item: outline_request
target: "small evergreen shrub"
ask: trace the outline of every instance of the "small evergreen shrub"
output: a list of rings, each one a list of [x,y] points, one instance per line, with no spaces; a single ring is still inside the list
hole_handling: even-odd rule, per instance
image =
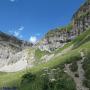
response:
[[[29,83],[35,80],[36,76],[36,75],[31,73],[27,73],[22,76],[21,84]]]
[[[73,62],[72,63],[69,68],[71,68],[69,69],[73,72],[77,72],[78,68],[77,62],[75,61]]]
[[[78,75],[76,72],[75,77],[79,77],[79,73]]]
[[[83,82],[83,83],[86,87],[90,88],[90,80],[85,79]]]

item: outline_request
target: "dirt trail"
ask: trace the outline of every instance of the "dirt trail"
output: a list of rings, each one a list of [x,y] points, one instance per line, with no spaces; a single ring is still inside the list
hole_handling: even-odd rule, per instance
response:
[[[77,61],[78,68],[77,72],[74,72],[76,73],[73,72],[71,71],[69,67],[70,65],[71,64],[66,64],[65,67],[65,72],[74,79],[74,80],[76,84],[76,89],[79,90],[90,90],[83,85],[83,80],[85,79],[84,75],[84,71],[82,67],[82,62],[84,61],[85,57],[83,52],[80,52],[81,54],[82,59],[79,61]],[[79,77],[75,77],[75,73],[79,74]]]

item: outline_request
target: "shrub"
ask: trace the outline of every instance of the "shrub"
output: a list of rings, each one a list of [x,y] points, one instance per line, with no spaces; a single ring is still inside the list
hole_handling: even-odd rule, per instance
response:
[[[75,77],[79,77],[79,73],[78,75],[76,72]]]
[[[86,87],[90,88],[90,80],[85,79],[83,82],[83,83]]]
[[[45,74],[42,78],[42,90],[76,90],[74,81],[73,81],[71,77],[69,77],[66,73],[62,72],[59,73],[59,71],[57,71],[58,75],[57,79],[56,77],[53,77],[51,80],[50,77],[49,78],[47,74]],[[54,73],[55,75],[55,72]],[[71,88],[71,86],[72,86],[72,87]]]
[[[36,75],[31,73],[27,73],[22,76],[21,84],[28,83],[29,83],[35,80],[36,76]]]
[[[76,61],[72,62],[72,63],[69,68],[71,68],[69,69],[73,72],[76,72],[78,70],[78,66]]]

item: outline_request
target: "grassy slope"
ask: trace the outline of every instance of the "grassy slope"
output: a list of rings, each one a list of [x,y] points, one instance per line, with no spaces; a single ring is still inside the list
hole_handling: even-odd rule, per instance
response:
[[[81,45],[85,43],[86,42],[90,41],[90,29],[88,29],[88,30],[81,34],[80,36],[76,37],[76,39],[75,39],[69,43],[68,42],[65,46],[64,44],[64,47],[60,48],[54,52],[56,53],[60,52],[65,49],[69,47],[69,46],[73,44],[74,45],[74,49],[79,47]]]
[[[27,71],[25,71],[14,73],[3,73],[3,76],[1,72],[0,74],[0,87],[5,86],[3,85],[10,86],[19,86],[20,84],[20,80],[22,75],[28,71],[31,72],[36,74],[37,76],[35,81],[31,83],[25,84],[27,85],[22,86],[21,90],[43,90],[41,89],[42,87],[42,81],[40,77],[40,75],[41,75],[43,71],[42,71],[44,67],[53,68],[57,67],[62,64],[64,63],[68,63],[74,61],[72,60],[76,60],[80,58],[79,50],[80,51],[83,47],[83,49],[85,48],[86,50],[86,47],[89,52],[90,50],[90,42],[88,38],[87,42],[85,42],[81,44],[78,43],[81,43],[85,38],[85,37],[89,35],[90,33],[89,29],[88,31],[87,31],[78,37],[73,41],[73,43],[75,47],[73,50],[70,51],[66,54],[65,55],[56,57],[54,60],[50,61],[47,63],[46,63],[39,65],[27,70]],[[71,84],[72,85],[73,82],[73,86],[74,88],[74,83],[71,79],[71,78],[66,75],[67,74],[64,74],[66,78],[66,80],[65,82],[69,81],[67,80],[69,77],[69,80],[70,84],[69,86],[68,84],[68,88],[69,88]],[[69,90],[73,90],[75,89],[71,89]],[[77,46],[79,47],[76,48],[76,46]],[[65,80],[64,78],[63,81]],[[89,66],[88,68],[90,68]],[[4,85],[3,83],[4,81]],[[65,88],[64,90],[66,90]]]
[[[40,49],[36,49],[35,52],[35,56],[38,60],[42,58],[41,57],[47,54],[49,54],[49,52],[47,51],[41,51]]]
[[[51,54],[47,51],[41,51],[40,49],[36,49],[35,52],[35,60],[36,58],[35,65],[36,65],[42,62],[41,58],[46,55],[47,55]]]

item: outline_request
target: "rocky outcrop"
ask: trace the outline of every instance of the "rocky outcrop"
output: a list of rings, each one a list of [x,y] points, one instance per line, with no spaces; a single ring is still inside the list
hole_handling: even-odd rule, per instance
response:
[[[71,41],[73,38],[72,39],[73,34],[71,32],[72,28],[72,24],[71,24],[67,26],[62,28],[57,28],[49,31],[45,36],[43,40],[43,42],[41,46],[39,47],[41,50],[45,50],[52,51],[58,48],[63,47],[66,43]]]
[[[86,1],[77,11],[73,16],[72,19],[71,24],[62,28],[57,28],[49,31],[45,36],[44,41],[43,39],[43,44],[38,47],[42,50],[45,50],[52,51],[58,48],[62,47],[68,42],[72,40],[78,35],[79,35],[83,32],[89,29],[87,28],[90,28],[90,0],[86,0]]]
[[[13,36],[7,34],[0,31],[0,67],[7,66],[5,65],[10,65],[10,64],[18,62],[20,59],[21,61],[22,56],[24,56],[23,53],[21,53],[23,50],[27,48],[32,46],[32,44],[28,42],[21,40],[20,40],[17,38]]]
[[[73,16],[73,31],[75,35],[79,35],[80,34],[86,30],[90,27],[90,0],[86,0],[86,1],[77,11]]]
[[[26,49],[15,54],[10,56],[11,57],[5,60],[3,60],[2,65],[2,67],[0,67],[0,71],[5,72],[15,72],[25,69],[32,67],[34,64],[35,58],[34,57],[35,53],[34,55],[34,50],[32,50],[30,48]],[[4,65],[3,66],[3,64],[4,64]]]

